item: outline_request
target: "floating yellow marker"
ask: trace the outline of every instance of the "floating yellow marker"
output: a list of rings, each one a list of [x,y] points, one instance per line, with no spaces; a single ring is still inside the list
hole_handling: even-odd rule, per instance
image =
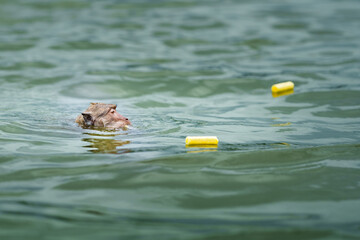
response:
[[[271,89],[273,93],[277,93],[281,92],[290,91],[294,89],[294,83],[290,81],[286,82],[275,84],[271,87]]]
[[[188,136],[185,141],[186,145],[217,145],[218,143],[218,138],[215,136]]]

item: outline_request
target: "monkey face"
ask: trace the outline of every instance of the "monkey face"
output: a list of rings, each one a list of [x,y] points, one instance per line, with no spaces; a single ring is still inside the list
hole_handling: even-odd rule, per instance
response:
[[[107,127],[105,128],[110,128],[114,129],[121,128],[125,127],[127,125],[131,125],[131,123],[128,118],[125,117],[118,113],[115,108],[111,108],[105,115],[98,118],[98,120],[97,122],[96,120],[94,125],[98,122],[100,126]]]

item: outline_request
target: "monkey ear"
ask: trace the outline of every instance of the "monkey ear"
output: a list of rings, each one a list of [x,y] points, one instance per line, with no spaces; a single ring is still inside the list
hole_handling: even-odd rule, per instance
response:
[[[86,112],[85,112],[83,113],[82,114],[82,115],[85,121],[85,124],[89,126],[89,125],[93,125],[94,120],[93,119],[93,118],[90,113]]]

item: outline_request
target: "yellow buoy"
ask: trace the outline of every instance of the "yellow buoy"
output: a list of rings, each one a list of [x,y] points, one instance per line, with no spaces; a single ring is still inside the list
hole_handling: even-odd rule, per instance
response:
[[[186,145],[217,145],[219,140],[218,139],[216,136],[187,136],[185,140]]]
[[[287,91],[292,91],[294,88],[294,83],[290,81],[286,82],[275,84],[271,87],[271,89],[273,93],[277,93]]]

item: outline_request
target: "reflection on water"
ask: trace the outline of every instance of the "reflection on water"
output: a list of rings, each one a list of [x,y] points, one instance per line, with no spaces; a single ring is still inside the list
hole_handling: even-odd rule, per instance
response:
[[[102,153],[119,154],[128,153],[132,151],[129,149],[119,148],[117,148],[123,146],[130,143],[130,141],[117,140],[109,137],[114,137],[119,135],[121,134],[112,134],[90,133],[84,133],[85,137],[84,138],[83,136],[82,141],[88,143],[88,144],[82,147],[87,148],[89,152],[96,153]],[[92,137],[86,137],[87,136],[94,136]]]
[[[186,145],[187,153],[193,153],[210,152],[216,152],[218,147],[218,145],[216,144],[198,144],[196,145]]]
[[[289,122],[285,123],[273,124],[270,126],[275,127],[282,127],[289,126],[292,124]]]
[[[290,90],[278,92],[272,92],[272,96],[275,98],[277,97],[289,95],[294,93],[294,90],[292,89]]]
[[[215,152],[218,150],[216,149],[200,149],[202,150],[197,150],[187,151],[187,153],[196,153],[211,152]]]
[[[286,147],[291,147],[291,144],[289,144],[285,142],[278,142],[280,143],[275,143],[271,144],[272,146],[277,147],[281,147],[285,146]]]

